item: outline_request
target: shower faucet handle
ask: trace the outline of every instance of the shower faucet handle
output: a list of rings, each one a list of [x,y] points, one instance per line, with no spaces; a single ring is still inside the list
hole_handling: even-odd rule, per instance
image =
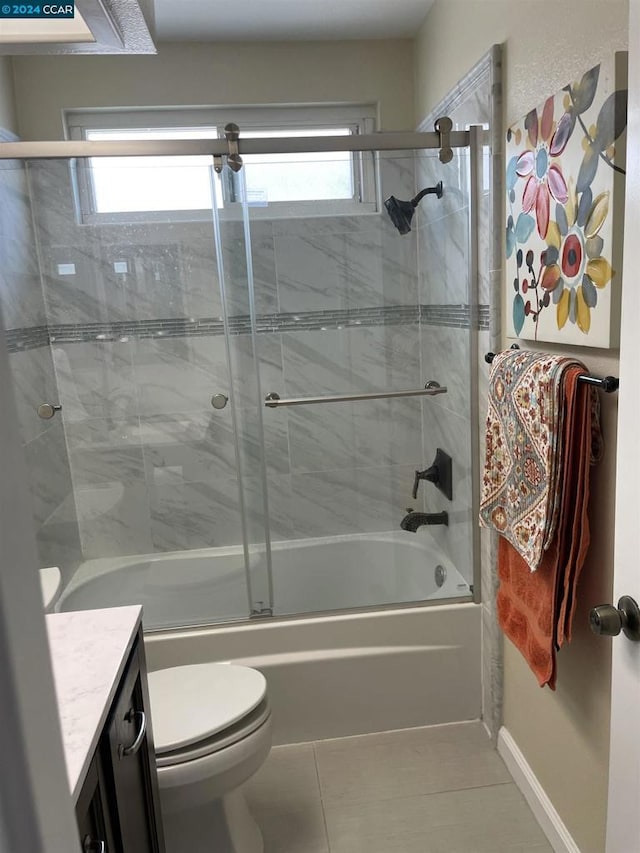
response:
[[[440,448],[438,447],[435,459],[431,466],[424,470],[415,472],[413,488],[413,498],[417,499],[419,485],[421,480],[426,480],[431,482],[446,496],[448,500],[452,500],[452,461],[450,456]]]
[[[438,483],[438,469],[435,464],[422,471],[415,470],[415,473],[412,494],[413,500],[417,499],[419,486],[421,480],[427,480],[434,483]]]

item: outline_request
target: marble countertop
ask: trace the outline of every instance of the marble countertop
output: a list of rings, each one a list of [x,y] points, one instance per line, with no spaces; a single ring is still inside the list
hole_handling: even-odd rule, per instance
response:
[[[78,797],[123,672],[141,620],[142,609],[139,605],[106,609],[60,613],[47,615],[46,619],[69,784],[74,803]]]

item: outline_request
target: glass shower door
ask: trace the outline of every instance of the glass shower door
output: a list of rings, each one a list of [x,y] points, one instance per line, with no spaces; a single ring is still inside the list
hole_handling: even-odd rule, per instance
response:
[[[34,231],[24,239],[38,250],[46,343],[50,342],[61,412],[60,426],[68,453],[72,493],[41,520],[43,540],[58,542],[56,562],[63,570],[65,587],[64,610],[139,602],[145,605],[145,628],[166,628],[246,618],[255,609],[246,562],[245,501],[239,475],[243,447],[258,439],[235,421],[238,410],[231,388],[229,357],[250,360],[252,354],[231,348],[224,314],[210,205],[216,196],[211,158],[141,158],[36,161],[29,164],[29,195]],[[205,198],[194,201],[206,209],[175,211],[177,189],[203,186]],[[18,344],[34,338],[24,324],[13,332]],[[29,462],[35,468],[40,463],[36,454]]]
[[[273,615],[273,591],[271,565],[271,535],[269,516],[263,411],[260,402],[262,396],[260,364],[268,371],[271,354],[269,342],[258,336],[254,286],[254,256],[251,232],[243,203],[230,202],[227,196],[223,207],[214,209],[214,230],[228,363],[230,367],[230,400],[236,441],[239,499],[239,520],[242,526],[244,556],[251,617],[269,616]],[[234,187],[236,192],[243,191],[243,184],[226,163],[220,176],[224,187]]]
[[[275,615],[348,609],[469,594],[469,586],[452,563],[442,542],[429,531],[432,558],[424,555],[425,536],[402,531],[399,524],[409,510],[449,511],[447,500],[435,490],[412,495],[414,473],[431,465],[436,452],[436,436],[424,432],[434,405],[446,406],[446,397],[411,396],[271,407],[263,405],[269,393],[282,399],[353,396],[423,389],[429,379],[447,385],[442,359],[427,360],[429,331],[421,326],[422,277],[419,255],[423,224],[418,215],[411,232],[401,237],[377,199],[392,195],[405,200],[416,195],[417,161],[414,151],[357,154],[350,188],[336,178],[336,158],[319,154],[275,163],[271,157],[253,157],[235,178],[250,254],[246,280],[236,282],[235,292],[247,299],[259,376],[251,390],[262,404],[262,434],[266,488],[263,498],[271,547],[271,569]],[[290,197],[301,168],[314,170],[313,190],[323,185],[331,189],[314,203],[304,196],[305,180],[298,180],[299,201]],[[434,571],[448,566],[449,583],[442,590],[434,584]],[[287,199],[280,198],[277,182],[288,170]],[[468,287],[468,256],[462,245],[463,283]],[[467,431],[462,440],[470,445],[470,422]],[[440,443],[454,455],[444,435]],[[436,211],[440,201],[427,199]]]

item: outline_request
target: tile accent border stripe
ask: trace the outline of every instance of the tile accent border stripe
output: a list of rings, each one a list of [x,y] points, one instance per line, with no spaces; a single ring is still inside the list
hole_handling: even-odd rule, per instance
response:
[[[50,335],[48,326],[34,326],[21,328],[9,329],[4,332],[6,346],[9,353],[14,353],[24,350],[28,350],[48,346],[50,342]]]
[[[393,325],[446,326],[456,328],[489,328],[489,305],[472,306],[464,305],[430,305],[374,307],[362,309],[271,314],[258,316],[256,320],[256,331],[261,334]],[[165,337],[183,337],[216,336],[224,334],[224,320],[220,317],[187,319],[183,318],[76,324],[64,324],[10,329],[5,332],[5,341],[9,352],[13,353],[59,343],[108,342],[131,338],[146,339]],[[229,317],[228,324],[231,335],[249,334],[252,330],[249,314]]]

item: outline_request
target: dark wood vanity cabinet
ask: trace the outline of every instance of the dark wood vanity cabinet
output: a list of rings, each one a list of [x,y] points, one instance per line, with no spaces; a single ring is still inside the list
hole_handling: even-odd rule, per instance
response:
[[[80,796],[76,805],[76,813],[82,849],[83,853],[104,853],[108,850],[115,850],[107,791],[99,755],[96,754],[89,768]]]
[[[150,715],[143,641],[140,631],[128,660],[103,732],[76,806],[76,814],[83,853],[165,853]]]

